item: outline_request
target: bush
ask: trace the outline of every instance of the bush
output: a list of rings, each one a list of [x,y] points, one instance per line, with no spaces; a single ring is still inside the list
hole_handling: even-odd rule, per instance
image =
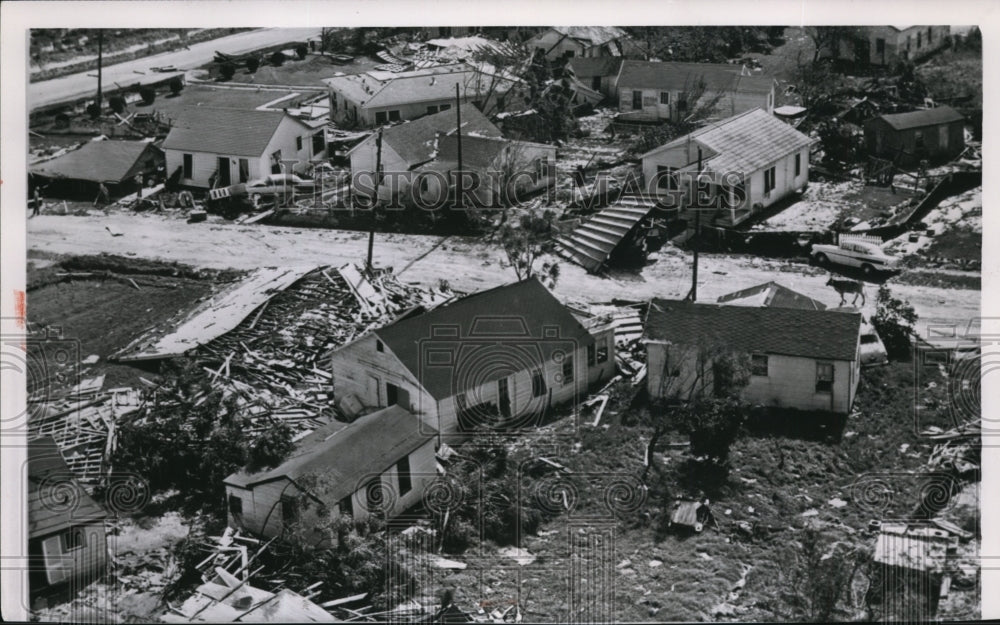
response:
[[[247,69],[250,74],[255,73],[258,69],[260,65],[260,59],[256,57],[250,57],[247,61]]]
[[[183,90],[184,84],[182,80],[179,76],[174,76],[169,82],[169,88],[172,94],[176,96]]]
[[[90,103],[86,108],[86,112],[89,117],[93,119],[97,119],[101,114],[101,110],[99,105],[95,103]]]
[[[300,60],[304,60],[308,54],[308,47],[304,44],[299,44],[295,47],[295,51],[298,56]]]
[[[914,325],[917,320],[917,316],[912,306],[907,302],[894,297],[887,285],[883,284],[879,287],[876,306],[876,312],[872,320],[872,324],[885,345],[888,355],[901,360],[909,356],[911,344],[911,338],[914,334]]]
[[[219,71],[220,75],[224,81],[228,81],[232,79],[235,74],[236,68],[234,64],[230,63],[225,63],[220,66]]]
[[[272,65],[278,67],[282,66],[286,58],[284,54],[280,51],[275,51],[270,57],[270,61]]]
[[[127,104],[124,98],[121,96],[115,95],[117,96],[112,96],[109,100],[109,105],[112,111],[118,114],[123,114],[127,108]]]
[[[151,87],[146,86],[140,89],[139,93],[142,100],[145,105],[151,105],[155,101],[156,97],[156,91]]]

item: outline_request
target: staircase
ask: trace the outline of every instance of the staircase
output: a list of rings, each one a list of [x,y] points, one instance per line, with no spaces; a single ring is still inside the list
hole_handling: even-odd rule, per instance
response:
[[[655,208],[655,203],[652,199],[646,200],[638,196],[623,196],[617,203],[597,213],[583,222],[570,233],[556,238],[556,250],[564,258],[582,266],[589,272],[594,273],[600,269],[614,250],[632,229]]]

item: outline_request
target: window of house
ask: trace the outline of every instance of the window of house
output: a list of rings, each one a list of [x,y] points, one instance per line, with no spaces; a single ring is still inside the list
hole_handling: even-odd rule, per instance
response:
[[[764,171],[764,193],[765,195],[769,194],[771,190],[775,189],[775,167],[772,167]]]
[[[296,143],[296,151],[301,151],[303,148],[303,141],[301,136],[297,136],[295,139]]]
[[[542,372],[539,369],[532,372],[532,397],[539,397],[545,394],[547,390]]]
[[[436,106],[428,106],[427,109],[427,114],[434,114],[438,112],[439,110],[438,106],[434,105]]]
[[[381,340],[376,339],[376,351],[379,352],[384,352],[384,345]]]
[[[675,168],[664,166],[657,166],[657,189],[676,190],[678,187],[676,177],[674,176]]]
[[[666,91],[662,91],[660,94],[660,105],[670,105],[670,94]]]
[[[831,363],[817,363],[816,370],[816,392],[832,392],[834,379],[834,365]]]
[[[412,483],[409,460],[408,456],[405,456],[397,462],[396,466],[399,489],[399,495],[406,495],[412,488]]]
[[[566,355],[562,363],[562,382],[564,385],[573,382],[574,370],[573,355]]]
[[[354,516],[353,501],[353,495],[348,495],[341,500],[338,504],[339,512],[342,515]]]
[[[183,154],[183,176],[185,179],[189,179],[193,177],[193,154]]]
[[[248,181],[249,177],[249,163],[248,159],[244,158],[240,158],[238,163],[239,175],[239,182],[244,183]]]
[[[592,343],[587,346],[587,358],[588,366],[594,366],[596,363],[596,354],[597,348],[596,343]]]
[[[440,111],[450,110],[451,106],[450,104],[441,104],[440,107]]]
[[[400,119],[400,111],[398,110],[392,110],[388,112],[388,117],[389,121],[399,121]]]
[[[599,364],[607,362],[609,357],[609,350],[608,343],[607,342],[600,344],[597,348],[597,363]]]
[[[296,501],[290,497],[283,496],[280,501],[282,521],[285,524],[292,524],[298,520],[298,506]]]
[[[917,129],[914,133],[915,145],[917,148],[921,148],[925,147],[923,132]]]
[[[751,374],[755,376],[768,377],[768,356],[765,354],[751,354]]]
[[[376,112],[375,117],[375,124],[385,124],[387,121],[387,113],[383,111],[379,111],[381,112]]]
[[[63,533],[61,538],[63,551],[66,552],[84,547],[86,543],[85,537],[84,528],[80,527],[74,527]]]
[[[642,109],[642,92],[639,90],[632,90],[632,109]]]
[[[241,498],[235,495],[230,494],[228,497],[228,508],[230,513],[234,516],[241,516],[243,513],[243,503]]]
[[[794,175],[797,177],[801,174],[801,154],[796,154],[794,162],[795,163],[794,168]]]
[[[277,174],[281,173],[281,151],[280,149],[271,154],[271,173]]]

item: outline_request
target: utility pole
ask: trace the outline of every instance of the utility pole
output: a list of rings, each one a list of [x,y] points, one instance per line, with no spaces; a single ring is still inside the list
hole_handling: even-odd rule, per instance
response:
[[[98,112],[100,112],[102,108],[102,74],[103,40],[103,29],[98,29],[98,61],[97,74],[98,80],[96,104],[98,108]]]
[[[374,197],[371,209],[366,266],[369,274],[373,271],[373,250],[376,212],[379,202],[379,191],[382,181],[382,167],[381,163],[382,147],[382,129],[380,128],[376,138],[376,155],[375,188]]]
[[[460,109],[461,103],[459,85],[457,82],[455,88],[456,97],[455,104],[457,123],[456,135],[457,139],[457,171],[458,177],[456,181],[456,208],[463,208],[462,203],[462,195],[461,190],[463,178],[462,138],[461,129],[461,114]]]
[[[702,167],[702,151],[699,146],[698,150],[697,173],[695,179],[695,199],[694,203],[695,209],[695,233],[693,239],[693,262],[692,285],[688,298],[693,304],[697,299],[697,284],[698,274],[699,252],[700,220],[701,208],[698,203],[700,178]]]

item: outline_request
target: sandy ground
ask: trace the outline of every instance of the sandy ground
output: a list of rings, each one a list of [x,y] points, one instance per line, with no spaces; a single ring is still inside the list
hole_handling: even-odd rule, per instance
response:
[[[244,226],[223,222],[189,224],[180,219],[145,215],[114,214],[107,216],[40,216],[28,220],[28,250],[64,254],[97,254],[103,252],[187,263],[198,267],[248,269],[263,266],[297,265],[310,262],[340,265],[349,262],[363,263],[367,252],[367,235],[361,232],[252,225]],[[375,266],[392,267],[403,281],[425,286],[437,286],[442,279],[459,291],[476,291],[517,279],[512,269],[504,265],[501,248],[475,238],[393,234],[375,235]],[[605,303],[614,298],[641,300],[652,297],[683,298],[691,287],[691,255],[667,245],[640,273],[618,273],[610,277],[592,276],[576,265],[561,262],[562,273],[554,292],[563,300],[579,303]],[[773,280],[832,306],[839,305],[839,296],[826,284],[826,271],[799,263],[737,255],[703,254],[700,261],[698,301],[709,302],[726,293]],[[980,291],[893,283],[893,292],[913,305],[920,318],[920,325],[948,323],[967,324],[970,319],[980,317]],[[868,284],[866,312],[873,313],[877,286]],[[123,231],[123,236],[112,237],[107,226]]]

